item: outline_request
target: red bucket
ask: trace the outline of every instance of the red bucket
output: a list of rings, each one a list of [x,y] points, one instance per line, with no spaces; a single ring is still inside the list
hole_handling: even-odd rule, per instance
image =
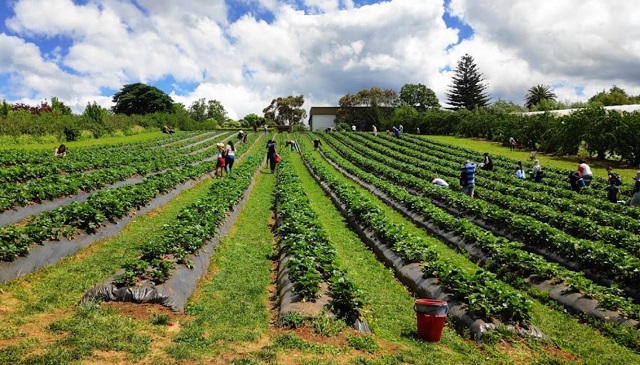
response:
[[[438,300],[422,299],[415,300],[414,308],[417,318],[417,333],[419,338],[429,342],[436,342],[440,341],[442,334],[448,311],[448,307],[447,302]]]

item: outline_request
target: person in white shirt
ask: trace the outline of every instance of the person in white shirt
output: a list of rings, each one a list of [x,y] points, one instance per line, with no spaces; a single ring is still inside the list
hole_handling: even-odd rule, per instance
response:
[[[592,172],[589,166],[589,165],[586,164],[584,160],[580,159],[579,162],[578,169],[577,169],[580,173],[584,181],[585,185],[585,186],[589,186],[593,176]]]
[[[435,176],[432,180],[432,184],[433,184],[439,187],[449,187],[449,184],[444,180],[440,178],[436,177]]]

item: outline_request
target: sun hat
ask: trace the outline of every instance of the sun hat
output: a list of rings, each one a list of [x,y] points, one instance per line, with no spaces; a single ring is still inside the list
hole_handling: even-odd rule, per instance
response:
[[[226,146],[222,143],[220,142],[219,142],[216,144],[216,146],[222,148]]]

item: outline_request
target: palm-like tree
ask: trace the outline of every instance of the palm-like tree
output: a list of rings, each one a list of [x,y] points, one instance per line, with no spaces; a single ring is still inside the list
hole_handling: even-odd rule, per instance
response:
[[[530,88],[526,96],[525,102],[525,106],[530,109],[534,106],[540,104],[540,102],[546,99],[551,100],[555,100],[556,96],[551,87],[547,85],[540,84]]]

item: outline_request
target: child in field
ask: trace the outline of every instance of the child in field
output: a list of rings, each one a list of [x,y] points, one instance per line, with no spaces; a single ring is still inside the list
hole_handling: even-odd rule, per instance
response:
[[[216,172],[216,176],[218,177],[222,177],[224,173],[225,169],[226,162],[225,157],[225,145],[222,143],[218,143],[216,144],[217,148],[217,157]]]

